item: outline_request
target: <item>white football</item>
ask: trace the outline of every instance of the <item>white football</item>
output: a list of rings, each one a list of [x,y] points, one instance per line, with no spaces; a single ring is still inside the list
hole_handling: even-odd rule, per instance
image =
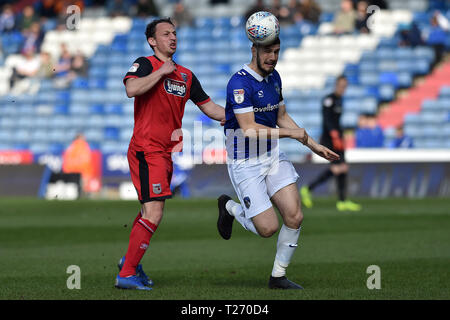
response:
[[[251,15],[248,19],[246,23],[246,33],[248,37],[253,43],[258,44],[264,45],[269,44],[275,40],[279,36],[280,30],[278,19],[271,13],[263,11],[259,11]]]

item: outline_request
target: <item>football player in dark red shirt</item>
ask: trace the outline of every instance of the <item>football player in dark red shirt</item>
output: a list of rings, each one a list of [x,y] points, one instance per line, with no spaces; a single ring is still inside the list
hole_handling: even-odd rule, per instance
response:
[[[120,272],[116,279],[116,288],[149,290],[152,283],[143,271],[140,262],[149,244],[151,238],[162,218],[165,201],[171,197],[170,183],[173,169],[171,153],[180,142],[179,134],[173,134],[181,128],[185,105],[188,99],[192,100],[207,116],[224,124],[225,118],[224,108],[214,103],[203,90],[198,80],[190,70],[176,63],[171,59],[177,48],[176,30],[170,18],[155,20],[148,24],[146,31],[147,41],[154,52],[153,56],[138,58],[131,67],[123,80],[128,98],[135,97],[134,108],[134,129],[127,154],[132,181],[137,191],[139,199],[142,205],[141,210],[133,223],[127,253],[119,262]]]

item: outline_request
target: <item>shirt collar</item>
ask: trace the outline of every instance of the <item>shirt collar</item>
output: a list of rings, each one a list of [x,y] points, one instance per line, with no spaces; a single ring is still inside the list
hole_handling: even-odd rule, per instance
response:
[[[265,77],[264,78],[253,70],[247,65],[244,65],[243,68],[246,71],[256,79],[257,81],[262,82],[264,79],[267,83],[270,75],[272,75],[272,73]]]

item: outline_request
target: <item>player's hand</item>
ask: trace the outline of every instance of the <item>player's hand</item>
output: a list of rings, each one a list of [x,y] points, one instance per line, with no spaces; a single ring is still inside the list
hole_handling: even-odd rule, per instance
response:
[[[163,75],[167,75],[175,71],[176,70],[176,66],[174,62],[173,61],[169,59],[162,65],[160,69],[159,69],[162,74]]]
[[[310,147],[313,152],[325,159],[329,161],[335,161],[340,159],[340,156],[334,152],[322,145],[318,144],[315,145]]]
[[[220,119],[220,125],[223,126],[225,125],[226,121],[226,119],[222,119],[221,121]]]
[[[337,151],[343,151],[344,149],[344,143],[338,131],[336,130],[331,130],[330,132],[331,140],[332,138],[333,149]]]

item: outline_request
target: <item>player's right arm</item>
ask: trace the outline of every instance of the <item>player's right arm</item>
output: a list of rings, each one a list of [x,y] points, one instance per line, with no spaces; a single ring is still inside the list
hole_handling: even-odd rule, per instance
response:
[[[142,95],[143,94],[152,88],[160,81],[162,77],[173,72],[176,68],[175,64],[170,60],[166,61],[158,70],[154,71],[152,66],[149,60],[145,57],[141,57],[136,60],[133,65],[128,72],[123,80],[126,88],[126,92],[128,97],[130,98]]]
[[[304,144],[307,142],[308,136],[304,128],[272,128],[255,122],[254,111],[243,113],[239,113],[235,114],[237,120],[241,129],[243,130],[244,136],[252,138],[256,138],[262,135],[263,136],[268,138],[272,137],[281,138],[291,138],[299,141]]]

